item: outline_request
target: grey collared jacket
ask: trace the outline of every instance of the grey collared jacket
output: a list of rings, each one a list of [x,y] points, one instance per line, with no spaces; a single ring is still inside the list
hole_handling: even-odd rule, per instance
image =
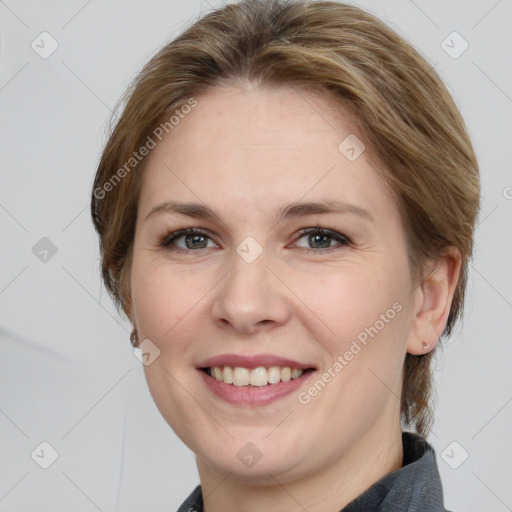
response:
[[[343,508],[339,512],[448,512],[444,506],[442,485],[437,465],[434,449],[423,437],[411,432],[402,432],[403,454],[403,464],[400,469],[384,477]],[[201,488],[199,484],[183,503],[177,512],[204,512],[204,507]]]

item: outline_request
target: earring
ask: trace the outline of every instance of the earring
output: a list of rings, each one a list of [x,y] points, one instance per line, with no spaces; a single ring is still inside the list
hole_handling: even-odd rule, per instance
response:
[[[134,327],[130,335],[130,340],[132,347],[137,347],[139,341],[138,338],[137,329]]]
[[[427,343],[422,342],[422,346],[423,350],[427,350],[430,346],[430,344],[425,344]]]

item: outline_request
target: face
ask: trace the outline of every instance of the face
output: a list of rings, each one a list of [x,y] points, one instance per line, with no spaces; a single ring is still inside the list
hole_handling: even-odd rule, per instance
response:
[[[134,318],[140,338],[152,354],[144,367],[149,388],[159,411],[181,439],[197,454],[198,464],[254,482],[270,473],[283,482],[319,471],[338,460],[363,453],[365,444],[399,428],[402,368],[412,321],[411,283],[404,228],[393,196],[376,171],[368,144],[358,157],[364,140],[347,113],[331,99],[304,90],[226,85],[210,89],[149,155],[140,196],[131,279]]]

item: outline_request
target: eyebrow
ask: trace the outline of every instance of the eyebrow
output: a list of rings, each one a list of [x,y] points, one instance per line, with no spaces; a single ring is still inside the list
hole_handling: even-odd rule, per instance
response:
[[[351,214],[359,216],[364,219],[374,223],[374,219],[370,212],[356,205],[338,200],[323,200],[314,202],[292,202],[275,209],[272,221],[277,224],[283,220],[317,214]],[[203,204],[192,202],[187,203],[175,201],[167,201],[157,205],[152,208],[146,217],[146,219],[155,214],[163,212],[174,214],[179,214],[194,218],[211,220],[225,223],[221,215],[212,208]]]

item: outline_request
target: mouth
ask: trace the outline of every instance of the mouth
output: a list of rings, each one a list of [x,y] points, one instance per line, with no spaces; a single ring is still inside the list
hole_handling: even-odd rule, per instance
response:
[[[196,367],[206,387],[216,396],[234,405],[241,406],[257,406],[266,405],[291,394],[303,386],[318,369],[312,364],[305,364],[292,360],[266,354],[254,356],[244,356],[232,354],[227,354],[214,357],[200,363]]]

